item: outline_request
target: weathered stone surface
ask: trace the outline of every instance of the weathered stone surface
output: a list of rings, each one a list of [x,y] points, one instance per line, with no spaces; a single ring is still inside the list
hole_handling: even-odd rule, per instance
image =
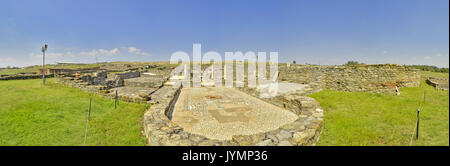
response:
[[[426,81],[426,82],[434,87],[438,90],[449,90],[449,80],[446,78],[441,78],[429,77]]]
[[[124,82],[124,86],[131,87],[135,87],[152,88],[157,88],[161,87],[164,81],[166,81],[162,78],[146,77],[136,77],[138,78],[125,79]]]
[[[273,141],[269,139],[268,139],[261,141],[256,145],[261,146],[269,146],[273,145]]]
[[[285,140],[280,142],[279,141],[278,146],[294,146],[288,141]]]
[[[304,101],[315,104],[304,105],[311,109],[305,109],[305,112],[298,113],[300,118],[291,123],[284,125],[278,129],[250,135],[233,135],[231,140],[218,140],[205,137],[197,134],[189,133],[179,126],[167,118],[169,109],[178,97],[181,87],[176,88],[164,86],[151,95],[157,94],[158,98],[151,98],[158,100],[144,115],[145,132],[149,140],[149,145],[164,145],[168,146],[179,145],[192,145],[196,146],[211,145],[219,146],[223,145],[240,146],[252,145],[267,146],[281,146],[304,145],[312,145],[317,142],[323,123],[319,122],[323,117],[321,110],[317,102],[311,102],[312,98],[304,97],[293,97],[288,99],[295,103],[298,109],[302,109],[301,103]],[[264,99],[273,103],[279,101],[286,101],[282,96],[281,98],[275,100],[271,99]],[[312,125],[313,129],[305,128]],[[297,110],[288,110],[294,112],[300,112]],[[216,98],[212,97],[211,100],[217,100]],[[248,90],[245,92],[250,92],[253,90]],[[257,94],[255,93],[247,93],[250,94]],[[307,114],[309,115],[303,115],[303,113]]]
[[[98,94],[107,97],[114,98],[116,89],[118,92],[119,100],[130,102],[145,103],[151,99],[151,94],[161,87],[164,81],[168,78],[162,74],[170,73],[170,68],[161,67],[163,68],[151,69],[152,73],[157,73],[155,74],[151,74],[141,75],[141,71],[125,71],[127,72],[120,71],[112,73],[108,73],[108,71],[103,69],[94,72],[86,73],[82,73],[81,75],[71,74],[61,74],[58,80],[60,83],[84,90],[85,91]],[[145,69],[149,66],[141,66],[140,69]],[[127,82],[129,86],[125,85],[125,82]],[[118,65],[121,66],[122,64]]]
[[[418,70],[403,66],[386,64],[384,65],[369,65],[347,66],[313,66],[309,65],[303,66],[279,67],[280,75],[278,80],[304,84],[308,84],[311,88],[310,93],[321,91],[323,89],[327,89],[352,92],[356,91],[395,94],[395,87],[416,87],[420,85],[420,75]]]
[[[271,140],[272,144],[280,146],[305,145],[314,145],[318,141],[323,125],[323,111],[320,107],[318,102],[312,98],[293,93],[288,93],[286,94],[277,96],[273,98],[264,98],[265,101],[273,104],[282,106],[290,111],[297,114],[298,116],[297,120],[291,123],[285,125],[276,130],[272,131],[266,133],[266,139]],[[239,90],[254,96],[258,96],[257,90],[252,88],[239,88]],[[259,140],[259,142],[254,142],[255,146],[261,144],[265,145],[269,143],[269,141],[261,142],[264,140]]]
[[[306,140],[308,137],[308,135],[306,133],[302,132],[296,132],[298,133],[294,133],[293,138],[293,142],[297,143],[295,144],[298,145],[303,145]]]
[[[150,98],[150,94],[156,90],[158,89],[154,88],[150,88],[132,87],[119,87],[117,88],[113,88],[108,91],[110,91],[109,95],[113,98],[115,97],[116,91],[117,91],[119,99],[123,101],[132,102],[142,103],[146,103]]]
[[[139,66],[139,71],[119,73],[108,73],[103,71],[87,74],[77,77],[70,75],[68,77],[62,76],[60,82],[69,82],[69,85],[91,92],[108,95],[114,94],[114,88],[148,88],[147,91],[133,91],[126,95],[119,92],[119,99],[136,102],[143,101],[153,105],[146,112],[144,116],[144,133],[148,139],[149,145],[167,145],[171,146],[184,145],[255,145],[266,146],[315,145],[319,138],[323,127],[323,111],[316,100],[302,95],[310,94],[325,89],[345,91],[359,91],[391,94],[395,93],[395,87],[407,87],[418,86],[420,82],[420,77],[417,70],[401,66],[391,65],[331,66],[304,66],[292,65],[291,67],[279,67],[280,93],[275,97],[261,99],[259,90],[246,87],[237,89],[271,104],[290,111],[298,116],[296,120],[270,131],[247,135],[233,135],[231,140],[217,140],[208,138],[204,136],[187,132],[180,126],[172,122],[170,109],[174,104],[182,87],[178,84],[172,84],[165,82],[170,78],[171,68],[152,66]],[[124,70],[137,69],[129,64],[117,64],[109,67]],[[248,81],[233,81],[244,85],[248,85]],[[206,100],[212,100],[217,99],[214,95]],[[201,84],[198,79],[191,82]],[[217,67],[213,71],[220,71]],[[142,69],[151,69],[142,72]],[[243,78],[249,78],[245,74]]]
[[[221,140],[230,140],[233,135],[251,135],[262,132],[274,130],[285,124],[293,122],[297,119],[296,115],[282,108],[280,108],[232,88],[214,87],[199,87],[197,88],[183,88],[177,102],[174,107],[172,121],[183,127],[186,132],[200,134],[209,138]]]

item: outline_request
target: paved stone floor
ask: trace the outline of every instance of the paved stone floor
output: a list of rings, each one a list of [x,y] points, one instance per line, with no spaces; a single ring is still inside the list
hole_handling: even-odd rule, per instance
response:
[[[233,135],[249,135],[274,130],[285,124],[293,122],[297,119],[297,115],[286,110],[263,101],[232,88],[208,87],[200,88],[183,88],[175,106],[173,112],[172,121],[184,128],[184,131],[202,135],[212,139],[223,140],[231,140]]]

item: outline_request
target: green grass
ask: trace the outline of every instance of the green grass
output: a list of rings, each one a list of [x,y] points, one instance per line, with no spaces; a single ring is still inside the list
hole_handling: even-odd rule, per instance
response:
[[[23,68],[13,69],[15,68],[5,69],[0,69],[0,74],[9,74],[28,73],[33,73],[37,71],[38,69],[42,69],[42,65],[36,65],[34,66],[30,66]],[[61,65],[49,64],[45,66],[47,67],[45,68],[58,69],[71,69],[88,68],[99,67],[99,64],[84,64],[66,65]]]
[[[318,144],[322,146],[343,145],[409,145],[416,123],[416,111],[423,99],[423,94],[426,90],[426,103],[421,113],[420,134],[420,139],[412,142],[412,145],[440,145],[449,146],[449,91],[437,91],[422,80],[421,87],[401,88],[401,96],[358,92],[343,92],[327,90],[310,95],[319,101],[324,109],[324,129]],[[83,145],[86,120],[90,94],[74,88],[65,87],[59,84],[55,83],[55,79],[48,79],[47,85],[43,86],[40,79],[28,80],[0,81],[0,145]],[[142,118],[146,105],[121,102],[118,109],[114,109],[112,100],[94,95],[90,122],[88,132],[87,145],[145,145],[145,137],[141,136]],[[443,73],[421,72],[424,78],[431,76],[448,78],[448,74]]]
[[[361,146],[372,145],[376,146],[383,145],[409,146],[411,138],[415,128],[417,116],[417,110],[420,104],[423,100],[424,91],[426,91],[426,102],[420,115],[420,136],[419,140],[413,140],[411,145],[416,146],[449,146],[449,95],[448,91],[439,91],[428,85],[422,80],[421,87],[401,88],[401,96],[358,92],[343,92],[327,90],[309,95],[319,101],[324,111],[324,129],[318,144],[322,146],[349,145]],[[422,73],[426,76],[433,75],[441,75],[443,73]]]
[[[427,79],[429,77],[440,77],[449,78],[449,73],[443,73],[435,72],[425,71],[421,71],[421,75],[423,79]]]
[[[0,145],[6,146],[13,145],[65,145],[72,146],[83,145],[87,114],[90,94],[74,88],[65,87],[59,84],[55,83],[55,79],[48,79],[46,85],[43,86],[40,79],[34,80],[26,80],[0,81]],[[114,101],[106,98],[95,96],[92,96],[92,108],[87,137],[87,145],[98,145],[102,146],[117,145],[134,145],[138,146],[145,145],[145,139],[141,134],[141,130],[143,113],[146,108],[145,105],[121,102],[118,109],[114,109]]]

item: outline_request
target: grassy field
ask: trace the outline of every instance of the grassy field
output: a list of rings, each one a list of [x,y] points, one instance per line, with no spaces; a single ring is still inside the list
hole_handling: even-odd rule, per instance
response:
[[[58,64],[60,65],[54,64],[48,64],[47,63],[46,68],[57,69],[72,69],[89,68],[100,67],[106,63],[99,63],[97,64],[63,64],[65,65]],[[9,74],[28,73],[33,73],[37,71],[38,69],[42,69],[42,65],[37,65],[33,66],[30,66],[22,68],[8,68],[0,69],[0,74],[11,75]],[[167,67],[165,66],[171,67],[175,67],[178,65],[174,65],[167,63],[169,62],[109,62],[106,64],[128,64],[136,66],[139,66],[151,64],[162,65],[156,68]]]
[[[74,88],[65,87],[59,84],[55,83],[55,79],[49,79],[45,86],[43,86],[40,79],[35,80],[0,81],[0,145],[66,145],[70,146],[75,145],[83,145],[87,114],[90,94]],[[98,145],[102,146],[117,145],[145,145],[145,139],[141,134],[141,120],[146,106],[138,104],[121,102],[118,109],[114,109],[114,101],[103,97],[93,96],[92,109],[87,138],[87,145]]]
[[[449,78],[449,73],[441,73],[435,72],[425,71],[421,71],[422,80],[423,79],[425,79],[429,77],[440,77]]]
[[[35,72],[39,69],[42,69],[42,65],[37,65],[35,66],[29,66],[24,68],[20,68],[0,69],[0,74],[10,74],[27,73],[31,73]],[[58,69],[62,69],[62,68],[67,69],[71,69],[88,68],[99,67],[99,65],[97,64],[85,64],[67,65],[59,65],[49,64],[45,66],[47,67],[45,68]]]
[[[327,90],[310,95],[320,102],[325,111],[324,116],[324,130],[318,144],[322,146],[345,145],[442,145],[449,146],[449,91],[437,91],[422,80],[421,87],[402,88],[400,96],[357,92],[343,92]],[[0,81],[0,145],[83,145],[87,112],[90,94],[74,88],[65,87],[59,84],[55,83],[55,79],[48,79],[47,85],[43,86],[40,79],[32,80]],[[112,100],[97,96],[93,96],[93,102],[87,140],[87,145],[145,145],[145,139],[141,134],[141,121],[146,105],[121,102],[119,109],[114,109]],[[414,132],[417,114],[416,110],[422,101],[424,91],[426,91],[426,104],[422,107],[420,129],[420,139],[411,143],[411,137]],[[423,79],[430,76],[439,77],[448,77],[447,73],[422,72]]]
[[[420,87],[402,88],[400,96],[357,92],[343,92],[327,90],[310,95],[319,101],[324,109],[324,130],[319,141],[318,145],[324,146],[347,145],[372,145],[376,146],[380,145],[415,146],[433,146],[438,145],[445,146],[449,146],[449,95],[448,91],[437,91],[433,87],[426,84],[424,79]],[[417,116],[417,110],[420,104],[423,100],[424,91],[426,91],[426,100],[421,112],[420,131],[420,139],[411,141],[411,137],[414,132]],[[424,78],[430,76],[448,77],[448,73],[442,73],[422,72]]]

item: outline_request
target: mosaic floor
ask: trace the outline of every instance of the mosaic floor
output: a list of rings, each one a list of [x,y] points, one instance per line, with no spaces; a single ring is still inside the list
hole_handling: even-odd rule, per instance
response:
[[[265,102],[257,98],[251,96],[232,88],[210,87],[202,87],[200,88],[183,88],[173,111],[172,121],[184,128],[184,131],[202,135],[212,139],[225,140],[231,140],[233,135],[249,135],[274,130],[285,124],[293,122],[297,119],[296,115],[284,109]]]

